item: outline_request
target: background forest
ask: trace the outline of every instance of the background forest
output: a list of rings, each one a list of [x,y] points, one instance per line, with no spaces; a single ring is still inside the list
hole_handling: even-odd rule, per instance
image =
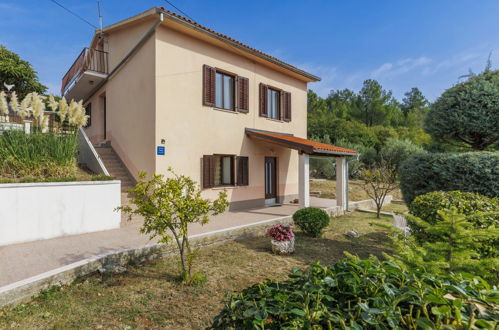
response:
[[[427,118],[431,108],[438,108],[438,99],[432,105],[416,86],[406,93],[401,101],[397,100],[390,91],[386,90],[375,80],[369,79],[364,81],[362,89],[358,92],[347,89],[339,90],[332,90],[326,98],[319,97],[313,90],[308,90],[308,137],[314,140],[349,148],[357,151],[361,154],[358,160],[350,160],[350,177],[356,178],[361,165],[368,165],[378,162],[382,159],[398,167],[400,163],[410,156],[427,153],[444,152],[458,152],[474,150],[497,150],[497,143],[489,144],[483,147],[475,147],[466,141],[461,141],[455,137],[448,138],[431,126],[440,119],[442,125],[445,118]],[[334,179],[335,173],[334,160],[316,158],[311,160],[312,176],[320,178]],[[468,81],[479,80],[488,75],[498,76],[497,71],[490,71],[489,66],[479,75],[472,74],[468,77]],[[460,130],[459,125],[455,125],[455,130]],[[441,124],[438,129],[444,129]]]

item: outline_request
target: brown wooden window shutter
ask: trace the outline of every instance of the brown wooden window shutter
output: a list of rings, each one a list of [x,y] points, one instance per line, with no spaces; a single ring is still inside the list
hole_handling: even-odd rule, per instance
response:
[[[209,66],[204,64],[203,69],[203,105],[210,106],[215,106],[215,85],[216,87],[215,79],[216,73],[215,68]]]
[[[239,76],[236,78],[237,90],[237,111],[239,112],[248,113],[249,111],[249,79],[244,77]]]
[[[268,90],[268,86],[262,83],[260,83],[259,88],[259,112],[260,116],[265,117],[269,116],[268,115],[267,106],[267,100],[268,94],[267,96]]]
[[[209,188],[214,187],[215,183],[215,159],[213,155],[204,155],[203,158],[203,167],[202,171],[203,175],[202,180],[203,184],[203,188]]]
[[[291,93],[287,92],[282,92],[283,98],[282,96],[283,104],[283,108],[282,106],[283,112],[283,117],[282,117],[284,121],[289,122],[291,121]]]
[[[238,156],[237,159],[237,185],[240,186],[245,186],[249,185],[249,158],[245,156]]]

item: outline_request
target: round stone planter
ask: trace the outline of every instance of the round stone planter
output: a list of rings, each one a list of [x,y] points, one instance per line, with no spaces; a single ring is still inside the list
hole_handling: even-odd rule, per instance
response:
[[[291,240],[287,241],[281,241],[271,240],[272,252],[279,255],[285,254],[289,254],[294,252],[294,245],[295,241],[294,236]]]

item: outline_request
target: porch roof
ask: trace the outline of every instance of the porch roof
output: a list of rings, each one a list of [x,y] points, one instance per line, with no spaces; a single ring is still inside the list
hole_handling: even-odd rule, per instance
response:
[[[306,154],[313,155],[338,157],[345,156],[357,156],[359,152],[349,149],[332,145],[296,137],[291,134],[280,133],[255,129],[247,128],[245,130],[247,135],[251,138],[289,148],[294,149]]]

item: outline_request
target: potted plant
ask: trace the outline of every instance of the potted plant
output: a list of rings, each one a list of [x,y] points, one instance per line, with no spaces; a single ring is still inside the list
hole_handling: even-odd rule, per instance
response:
[[[294,252],[294,248],[295,236],[293,232],[293,229],[291,225],[283,224],[278,224],[271,227],[267,229],[267,234],[271,237],[271,241],[272,251],[276,254],[289,254]]]

